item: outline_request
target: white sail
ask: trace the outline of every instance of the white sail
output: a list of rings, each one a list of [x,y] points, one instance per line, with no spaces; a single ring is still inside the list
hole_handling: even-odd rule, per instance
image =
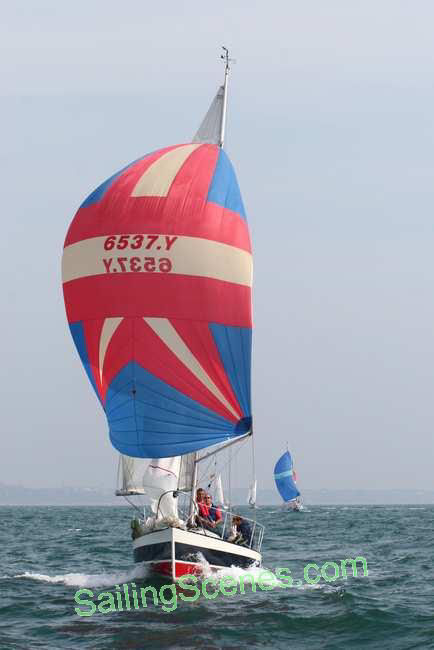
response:
[[[181,457],[178,485],[178,490],[183,491],[190,491],[192,487],[196,456],[196,452],[192,452],[194,453],[189,453],[182,456]]]
[[[193,139],[193,143],[201,143],[220,144],[222,125],[224,102],[224,87],[220,86],[198,130]]]
[[[258,481],[254,480],[249,487],[248,498],[248,504],[252,507],[256,505],[256,500],[257,482]]]
[[[180,456],[158,459],[152,459],[149,464],[143,477],[143,485],[146,493],[149,497],[151,501],[151,508],[157,519],[178,516],[177,503],[177,498],[174,498],[173,493],[178,488],[178,484],[181,460]]]
[[[194,468],[195,452],[186,455],[152,460],[131,457],[121,454],[120,463],[119,488],[116,493],[119,496],[145,495],[149,498],[152,511],[159,519],[169,517],[177,517],[178,512],[177,505],[177,498],[173,498],[173,490],[191,491],[192,487]],[[170,493],[164,495],[165,491]]]
[[[225,506],[224,496],[223,491],[221,475],[219,473],[216,478],[215,485],[215,501],[217,505]]]
[[[121,454],[120,457],[120,484],[116,494],[121,495],[125,495],[144,494],[143,479],[144,474],[149,461],[146,459],[132,457]]]

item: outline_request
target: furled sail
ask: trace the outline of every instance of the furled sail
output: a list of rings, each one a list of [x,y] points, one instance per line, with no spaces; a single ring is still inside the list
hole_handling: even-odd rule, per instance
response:
[[[210,106],[210,107],[197,132],[193,139],[193,142],[198,143],[202,143],[219,144],[220,142],[223,114],[224,88],[222,85],[218,90]]]
[[[83,203],[72,221],[66,238],[62,264],[65,305],[72,336],[89,379],[106,414],[111,442],[122,455],[143,458],[166,458],[187,454],[242,435],[251,430],[251,404],[250,395],[252,254],[245,211],[234,170],[225,152],[215,144],[197,143],[167,147],[146,155],[115,174],[96,189]]]
[[[294,476],[293,463],[291,455],[287,450],[280,458],[277,462],[274,469],[274,477],[277,488],[282,498],[286,503],[297,498],[300,494],[295,482]]]
[[[257,480],[254,480],[249,487],[248,496],[248,504],[252,507],[256,505]]]

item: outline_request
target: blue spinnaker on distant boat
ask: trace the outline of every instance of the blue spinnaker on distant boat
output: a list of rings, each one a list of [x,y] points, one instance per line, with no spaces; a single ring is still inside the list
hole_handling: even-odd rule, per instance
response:
[[[289,451],[286,451],[277,462],[274,469],[274,477],[277,489],[284,501],[288,502],[293,500],[300,495],[300,493],[296,485],[294,478],[293,462]]]

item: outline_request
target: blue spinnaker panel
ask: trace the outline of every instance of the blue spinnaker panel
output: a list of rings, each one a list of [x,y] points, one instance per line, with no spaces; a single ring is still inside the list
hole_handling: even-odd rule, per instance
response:
[[[208,447],[237,436],[245,432],[212,411],[205,408],[196,402],[152,375],[138,364],[131,362],[118,374],[108,389],[106,403],[106,413],[110,428],[110,438],[113,446],[123,454],[136,457],[161,458],[168,456],[167,449],[174,455],[178,455]],[[137,428],[144,431],[144,435],[138,439]],[[134,400],[131,396],[134,389]]]
[[[289,451],[286,451],[277,462],[274,469],[274,477],[277,489],[284,501],[288,502],[293,500],[300,495],[300,493],[294,481],[293,462]]]

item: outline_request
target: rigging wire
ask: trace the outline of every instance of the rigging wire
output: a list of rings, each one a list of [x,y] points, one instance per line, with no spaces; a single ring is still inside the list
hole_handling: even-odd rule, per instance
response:
[[[208,484],[207,488],[209,489],[216,480],[218,473],[222,474],[226,471],[227,475],[228,489],[228,500],[227,509],[231,510],[232,502],[232,472],[234,468],[236,469],[235,463],[237,459],[238,455],[248,442],[248,437],[235,447],[231,447],[227,449],[227,460],[219,463],[216,456],[210,458],[202,471],[198,472],[198,478],[196,485],[208,480]],[[212,464],[214,464],[213,472],[211,473]],[[220,454],[220,459],[223,457]],[[217,472],[217,467],[220,471]]]
[[[235,451],[233,457],[237,456],[247,443],[249,439],[247,438],[242,441],[236,446]],[[214,457],[211,457],[211,460],[209,460],[205,470],[201,471],[200,478],[202,481],[206,477],[209,470],[210,466],[214,461]],[[220,472],[227,468],[231,460],[231,456],[228,460],[220,465]],[[231,449],[227,449],[228,453],[232,450]],[[216,464],[218,459],[215,459]]]

